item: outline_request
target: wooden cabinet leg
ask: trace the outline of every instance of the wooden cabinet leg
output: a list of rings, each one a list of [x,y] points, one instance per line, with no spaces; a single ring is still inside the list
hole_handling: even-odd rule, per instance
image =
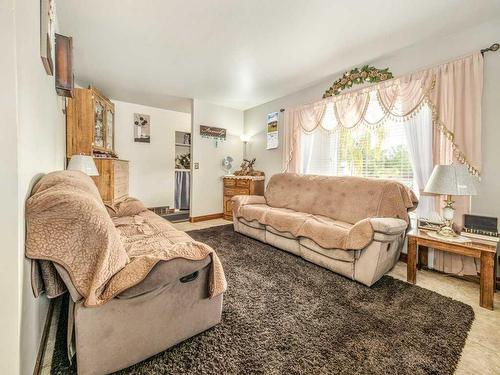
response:
[[[409,283],[416,284],[417,259],[417,240],[412,237],[408,237],[408,243],[407,266],[407,280]]]
[[[489,309],[493,310],[494,288],[494,272],[495,254],[493,253],[482,252],[481,257],[480,284],[480,306]]]

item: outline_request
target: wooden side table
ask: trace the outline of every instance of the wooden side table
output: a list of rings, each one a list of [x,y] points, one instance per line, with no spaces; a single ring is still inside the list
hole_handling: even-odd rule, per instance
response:
[[[461,243],[442,240],[429,236],[425,230],[417,229],[412,229],[408,234],[407,280],[411,284],[416,284],[417,256],[420,247],[425,251],[429,248],[433,248],[438,250],[481,259],[480,260],[481,265],[480,270],[480,299],[479,303],[481,307],[493,310],[493,302],[495,287],[495,265],[496,245],[478,242],[473,239],[469,242],[465,243]]]
[[[233,217],[232,210],[232,203],[231,198],[236,195],[264,195],[264,184],[265,176],[242,176],[228,175],[223,177],[224,184],[223,193],[223,218],[232,221]]]

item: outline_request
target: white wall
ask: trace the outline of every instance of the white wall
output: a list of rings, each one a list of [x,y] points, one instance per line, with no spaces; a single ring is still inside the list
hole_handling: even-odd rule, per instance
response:
[[[191,128],[191,114],[182,112],[178,112],[113,100],[115,104],[115,150],[121,159],[129,160],[129,195],[142,200],[147,207],[174,206],[175,131],[184,131],[189,132]],[[134,142],[134,136],[133,119],[134,113],[150,114],[151,134],[151,143]]]
[[[239,137],[243,132],[243,111],[223,107],[199,100],[193,99],[193,106],[192,132],[193,154],[192,163],[199,162],[199,169],[192,169],[191,210],[191,217],[223,213],[223,188],[222,177],[225,173],[221,166],[222,159],[227,156],[231,156],[235,161],[233,165],[233,170],[238,169],[243,157],[243,145]],[[214,126],[227,129],[227,141],[218,143],[217,147],[215,140],[200,138],[200,125]]]
[[[3,210],[1,228],[3,256],[2,263],[1,300],[5,302],[0,313],[2,339],[0,345],[0,374],[32,374],[48,306],[48,300],[43,296],[36,301],[32,294],[30,280],[30,263],[24,256],[25,223],[24,218],[24,207],[26,198],[30,193],[34,179],[42,173],[64,168],[65,127],[62,109],[63,101],[56,96],[54,85],[54,78],[46,75],[41,62],[39,52],[39,13],[40,5],[38,0],[18,0],[14,2],[9,0],[0,4],[0,39],[3,43],[0,71],[2,86],[6,95],[2,96],[3,135],[1,139],[2,166],[1,205]]]
[[[500,217],[500,200],[499,196],[500,186],[500,159],[498,155],[498,144],[500,137],[500,52],[485,54],[485,66],[483,106],[482,149],[483,156],[482,179],[479,196],[472,199],[473,213]],[[383,58],[373,61],[360,61],[359,65],[370,63],[380,68],[388,67],[396,76],[448,61],[488,46],[495,42],[499,42],[500,30],[500,19],[495,20],[444,38],[429,40],[411,47],[403,49]],[[282,164],[283,118],[281,115],[279,124],[280,148],[275,150],[266,150],[266,133],[266,114],[280,109],[313,102],[320,100],[324,92],[340,74],[335,74],[314,86],[248,110],[244,114],[245,132],[253,137],[248,149],[248,157],[257,157],[256,168],[264,170],[268,179],[271,174],[280,172]]]
[[[22,275],[21,341],[21,374],[32,374],[49,302],[44,295],[36,301],[32,294],[30,279],[30,262],[24,256],[24,210],[25,200],[29,196],[34,181],[40,174],[63,169],[65,164],[65,118],[63,112],[63,99],[57,96],[54,87],[54,77],[46,75],[39,56],[39,0],[16,0],[16,13],[18,113],[18,155],[19,185],[19,255],[23,270]]]
[[[0,236],[2,240],[2,260],[0,264],[0,300],[5,302],[0,310],[0,331],[2,335],[0,342],[0,374],[19,374],[19,332],[20,320],[19,311],[20,299],[19,292],[20,264],[18,251],[19,247],[18,228],[19,224],[18,199],[17,142],[16,74],[15,37],[15,18],[13,0],[0,2],[0,45],[2,45],[2,58],[0,58],[0,82],[2,82],[2,95],[0,95],[0,110],[2,114],[0,145],[0,160],[2,160],[0,170],[0,206],[2,210],[0,217]]]

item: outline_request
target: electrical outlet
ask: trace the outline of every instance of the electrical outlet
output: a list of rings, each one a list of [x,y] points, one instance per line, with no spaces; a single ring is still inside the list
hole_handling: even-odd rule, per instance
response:
[[[199,162],[195,162],[194,165],[194,169],[199,169]]]

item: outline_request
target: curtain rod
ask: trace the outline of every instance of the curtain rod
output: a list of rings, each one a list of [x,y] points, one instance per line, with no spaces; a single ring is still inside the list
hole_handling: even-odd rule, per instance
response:
[[[499,43],[495,43],[490,46],[491,47],[485,48],[480,50],[481,53],[484,57],[484,53],[489,52],[495,52],[499,50],[500,49],[500,45]],[[281,107],[280,112],[285,112],[285,109]]]

